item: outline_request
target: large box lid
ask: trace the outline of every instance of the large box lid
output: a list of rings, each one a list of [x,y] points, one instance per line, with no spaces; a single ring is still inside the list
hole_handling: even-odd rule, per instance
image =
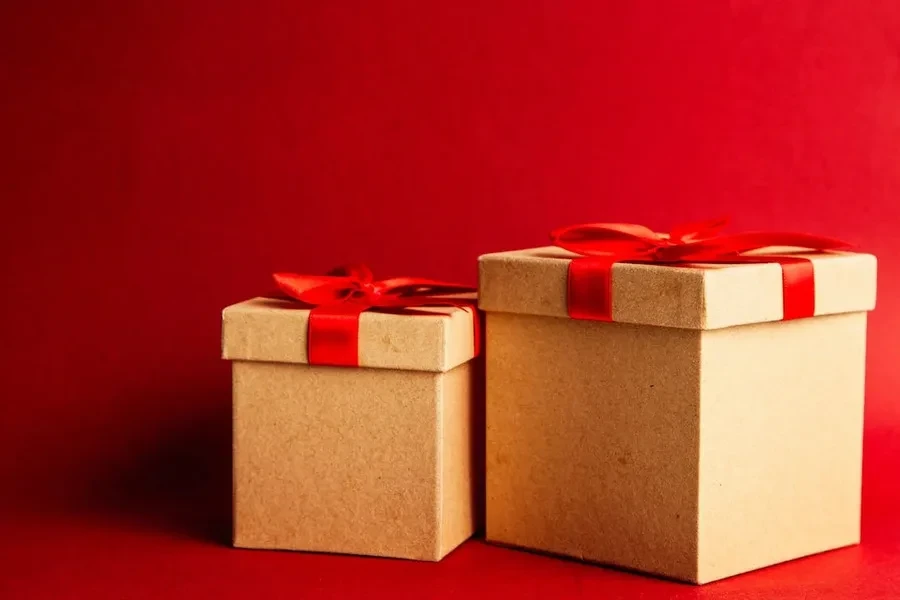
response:
[[[775,262],[746,264],[696,264],[675,266],[659,264],[617,263],[612,267],[612,318],[616,322],[693,329],[715,329],[760,322],[780,321],[783,317],[782,267]],[[555,246],[486,254],[479,258],[479,307],[486,311],[567,317],[567,276],[569,263],[579,255]],[[875,306],[877,260],[870,254],[837,251],[807,253],[794,251],[791,255],[811,259],[815,275],[815,316],[870,310]],[[766,248],[754,254],[784,254],[792,249]]]

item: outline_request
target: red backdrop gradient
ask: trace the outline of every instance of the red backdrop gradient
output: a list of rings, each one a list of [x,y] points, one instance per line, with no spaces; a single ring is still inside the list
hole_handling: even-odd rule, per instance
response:
[[[194,1],[6,3],[0,10],[2,327],[0,494],[6,530],[0,587],[9,597],[70,596],[158,597],[164,593],[286,596],[381,589],[401,595],[496,593],[612,593],[713,598],[815,592],[874,594],[897,591],[899,423],[896,339],[900,317],[900,5],[894,0],[550,2],[520,1],[362,2],[198,2]],[[721,215],[733,216],[735,230],[766,228],[814,232],[851,240],[881,258],[879,306],[870,321],[863,545],[697,589],[472,542],[438,565],[226,549],[229,502],[229,369],[218,357],[221,307],[268,289],[273,270],[320,272],[338,263],[364,260],[383,276],[405,274],[475,281],[475,259],[482,252],[544,243],[551,227],[592,220],[641,222],[656,227]]]

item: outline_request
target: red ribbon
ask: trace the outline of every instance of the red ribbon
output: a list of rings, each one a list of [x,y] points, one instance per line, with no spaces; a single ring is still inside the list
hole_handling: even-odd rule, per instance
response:
[[[581,255],[570,262],[568,270],[568,288],[567,303],[568,313],[572,318],[605,321],[612,321],[612,265],[622,262],[679,265],[683,266],[689,263],[779,263],[782,270],[784,320],[810,317],[815,314],[815,280],[812,262],[806,258],[788,255],[746,255],[747,252],[775,246],[793,247],[821,251],[845,248],[848,244],[834,239],[798,233],[756,232],[726,235],[720,233],[728,221],[720,219],[675,227],[668,235],[659,234],[641,225],[609,223],[584,224],[560,228],[550,234],[555,245]]]
[[[365,264],[338,268],[324,276],[277,273],[273,276],[280,290],[290,298],[311,307],[308,324],[308,363],[314,365],[359,366],[358,346],[360,319],[362,313],[371,310],[428,316],[447,316],[427,311],[416,310],[417,307],[457,307],[471,309],[475,323],[475,356],[480,351],[480,330],[475,300],[445,297],[445,295],[476,292],[475,288],[447,282],[415,278],[397,278],[375,281],[371,271]]]

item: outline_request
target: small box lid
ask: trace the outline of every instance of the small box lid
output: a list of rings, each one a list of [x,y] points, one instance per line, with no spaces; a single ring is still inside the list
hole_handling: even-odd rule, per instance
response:
[[[612,268],[612,317],[615,322],[693,329],[715,329],[760,322],[780,321],[783,317],[782,269],[778,263],[665,265],[659,264],[616,263]],[[555,246],[486,254],[479,258],[479,307],[486,311],[567,317],[567,276],[569,263],[579,255]],[[834,251],[811,253],[784,248],[766,248],[753,254],[790,254],[812,260],[815,277],[815,316],[871,310],[875,306],[877,260],[872,254]]]
[[[417,311],[431,313],[435,316],[366,311],[360,316],[359,347],[359,367],[365,367],[440,372],[445,372],[472,359],[475,354],[475,337],[473,309],[450,307],[416,307]],[[308,364],[307,334],[310,310],[293,301],[259,297],[230,306],[223,310],[222,353],[224,359],[235,360]]]

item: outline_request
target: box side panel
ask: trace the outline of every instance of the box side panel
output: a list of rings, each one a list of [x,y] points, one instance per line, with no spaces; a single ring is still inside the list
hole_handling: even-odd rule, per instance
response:
[[[699,378],[699,332],[489,312],[487,334],[487,536],[489,540],[687,580],[696,577]]]
[[[483,437],[483,418],[478,418],[483,409],[483,384],[478,380],[480,361],[474,361],[460,366],[445,374],[439,375],[441,434],[440,440],[441,490],[441,538],[440,557],[444,556],[472,535],[476,528],[478,499],[483,493],[482,443],[479,438]]]
[[[321,367],[267,363],[235,362],[234,373],[234,544],[243,547],[306,550],[433,560],[438,556],[439,538],[437,374],[373,369]]]
[[[855,543],[859,541],[866,313],[852,313],[706,332],[702,334],[701,373],[700,580],[710,581],[806,555]]]

